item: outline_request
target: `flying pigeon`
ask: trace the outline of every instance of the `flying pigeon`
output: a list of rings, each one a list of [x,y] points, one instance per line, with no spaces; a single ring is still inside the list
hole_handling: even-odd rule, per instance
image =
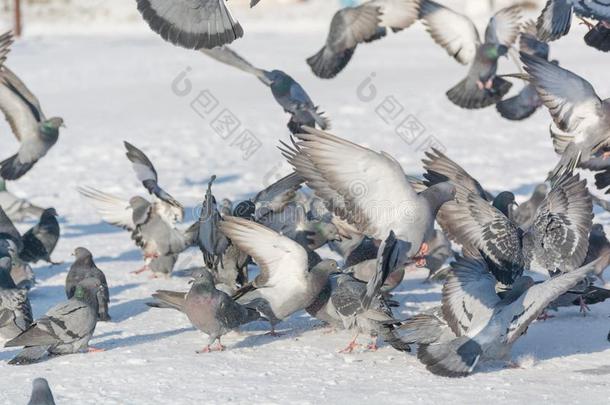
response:
[[[97,279],[86,279],[79,283],[72,298],[53,307],[41,318],[35,321],[22,333],[6,343],[4,347],[24,347],[22,351],[8,363],[15,365],[31,364],[40,360],[47,354],[54,355],[70,354],[88,350],[97,352],[99,349],[90,348],[88,344],[96,326],[98,313],[97,300],[98,291],[103,288]]]
[[[581,18],[588,25],[590,30],[585,37],[585,41],[588,45],[605,52],[610,51],[610,3],[606,0],[548,0],[537,22],[537,33],[539,38],[546,42],[555,40],[568,34],[572,24],[572,14],[574,13]],[[592,18],[598,21],[598,25],[594,25],[584,20],[586,18]]]
[[[20,144],[19,152],[0,162],[0,177],[9,180],[15,180],[21,177],[31,169],[38,160],[45,156],[58,139],[59,135],[59,128],[63,126],[63,119],[58,117],[47,118],[42,111],[39,101],[18,77],[4,65],[0,64],[0,109],[4,114],[13,132]],[[7,49],[12,42],[12,32],[0,36],[0,55],[6,55]]]
[[[333,78],[344,69],[352,58],[358,44],[375,41],[386,36],[386,26],[396,32],[409,27],[418,19],[418,2],[413,0],[369,0],[357,6],[343,8],[334,15],[331,22],[329,32],[325,44],[319,52],[306,60],[316,76],[326,79]]]
[[[522,120],[528,118],[544,105],[543,101],[538,94],[534,85],[527,83],[525,85],[517,95],[500,101],[496,104],[496,108],[502,117],[511,120]],[[521,51],[544,59],[548,61],[550,48],[548,44],[537,39],[535,23],[529,20],[524,26],[521,31],[519,42]],[[557,64],[557,60],[550,63]]]
[[[221,342],[221,337],[231,331],[236,329],[240,326],[260,319],[260,314],[256,309],[240,305],[233,300],[230,296],[216,288],[212,274],[207,270],[202,268],[194,274],[195,278],[192,282],[190,291],[186,293],[159,290],[152,296],[159,302],[147,304],[153,307],[167,307],[176,309],[186,314],[190,321],[195,327],[209,336],[208,344],[198,353],[205,353],[217,350],[221,351],[225,349]],[[215,347],[212,346],[217,340],[219,344]]]
[[[212,48],[230,43],[243,36],[244,32],[240,24],[232,15],[224,0],[137,0],[137,8],[152,30],[158,34],[165,40],[175,45],[190,49]],[[261,0],[251,0],[252,7]]]
[[[503,213],[476,194],[458,186],[456,210],[452,212],[453,227],[451,231],[456,240],[479,251],[482,256],[488,260],[490,270],[500,283],[511,285],[521,275],[524,268],[548,272],[567,272],[581,266],[587,254],[588,237],[592,224],[592,202],[586,187],[586,180],[580,180],[579,175],[562,178],[555,183],[547,196],[537,210],[535,218],[529,228],[523,230]]]
[[[551,180],[558,178],[564,173],[569,172],[582,162],[586,164],[601,148],[610,146],[610,99],[601,100],[589,82],[577,75],[567,70],[538,57],[521,52],[521,57],[531,81],[550,113],[554,121],[551,127],[551,134],[555,150],[562,157],[549,176]]]
[[[210,50],[202,50],[203,53],[221,62],[255,75],[265,84],[270,87],[272,94],[279,105],[283,108],[285,112],[291,115],[288,127],[292,133],[300,132],[302,126],[318,127],[322,129],[326,129],[330,128],[330,122],[319,110],[314,104],[310,97],[300,84],[293,79],[290,75],[280,70],[267,71],[256,68],[228,47],[222,47]]]
[[[19,222],[27,218],[40,218],[41,215],[44,209],[34,205],[24,199],[18,197],[12,193],[7,189],[5,180],[0,177],[0,205],[12,221]]]
[[[58,214],[54,208],[49,208],[44,210],[40,218],[39,223],[25,233],[22,238],[24,246],[19,255],[20,259],[27,263],[35,263],[40,260],[43,260],[54,265],[60,264],[52,261],[51,256],[58,242],[60,234],[60,229],[59,224],[56,218]]]
[[[7,339],[11,339],[15,337],[25,330],[32,322],[32,310],[26,289],[18,289],[15,284],[10,275],[12,263],[10,257],[2,257],[0,260],[0,337]]]
[[[445,49],[449,55],[462,64],[471,64],[467,77],[447,92],[448,98],[455,104],[463,108],[472,109],[483,108],[496,103],[501,100],[511,87],[511,83],[501,78],[496,75],[499,57],[507,55],[508,51],[519,35],[520,21],[520,6],[514,6],[502,9],[491,18],[486,29],[484,40],[482,41],[479,33],[471,19],[431,0],[422,0],[420,4],[420,17],[434,41]]]
[[[83,247],[79,247],[74,250],[75,261],[70,268],[67,275],[65,285],[66,295],[68,299],[73,297],[79,283],[84,280],[90,278],[97,279],[102,287],[97,292],[96,298],[98,305],[98,321],[111,321],[108,311],[109,297],[109,290],[105,275],[95,264],[91,252],[87,249]]]
[[[48,383],[46,379],[42,378],[36,378],[33,382],[33,386],[31,396],[29,401],[27,405],[55,405],[54,398]]]
[[[511,291],[500,299],[495,289],[497,281],[488,268],[485,260],[470,258],[459,258],[452,265],[452,270],[443,288],[441,310],[417,315],[407,321],[395,331],[401,339],[418,345],[418,358],[431,373],[448,377],[464,377],[470,375],[481,361],[490,360],[509,360],[512,346],[517,339],[524,334],[529,326],[546,308],[556,298],[569,290],[587,275],[595,264],[590,264],[557,276],[537,285],[531,278],[526,276],[519,277],[515,282]]]
[[[263,301],[267,307],[263,312],[264,316],[270,321],[272,329],[270,334],[275,334],[275,325],[292,314],[307,307],[313,302],[327,282],[330,274],[338,271],[337,263],[333,260],[323,260],[312,268],[309,267],[308,254],[302,246],[286,237],[272,230],[252,221],[236,217],[226,217],[220,224],[221,231],[241,250],[250,255],[259,266],[260,274],[252,281],[238,291],[233,297],[240,305],[249,306]]]
[[[131,232],[131,236],[138,247],[142,249],[146,265],[135,273],[142,272],[146,270],[152,270],[154,275],[170,275],[177,259],[177,255],[195,243],[194,236],[191,228],[185,232],[175,228],[176,217],[174,207],[161,200],[152,203],[141,197],[133,197],[128,202],[118,197],[102,192],[90,187],[81,187],[77,190],[92,203],[104,221],[112,225],[120,227]]]
[[[455,189],[451,184],[445,182],[431,187],[419,194],[415,192],[405,176],[403,169],[395,159],[385,152],[378,153],[330,134],[307,127],[305,133],[296,135],[300,141],[291,146],[285,143],[281,149],[284,156],[296,171],[326,204],[328,209],[367,236],[379,240],[384,240],[391,231],[395,232],[396,238],[411,244],[407,253],[408,257],[417,260],[427,252],[426,238],[432,234],[434,219],[439,208],[454,197]]]
[[[125,141],[124,144],[127,151],[126,155],[132,164],[134,170],[138,178],[151,195],[155,196],[161,200],[167,203],[167,207],[170,208],[176,217],[176,221],[181,222],[184,216],[184,209],[181,203],[179,202],[159,186],[157,172],[149,158],[140,150],[131,144]]]

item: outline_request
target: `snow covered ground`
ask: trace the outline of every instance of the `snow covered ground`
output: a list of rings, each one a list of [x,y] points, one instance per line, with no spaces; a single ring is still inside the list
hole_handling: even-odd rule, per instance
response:
[[[185,270],[202,262],[195,249],[183,255],[174,278],[153,280],[129,273],[141,266],[140,254],[126,233],[101,223],[95,212],[76,192],[77,185],[89,185],[127,197],[143,191],[124,156],[123,139],[141,147],[155,163],[163,186],[188,207],[188,223],[212,173],[219,177],[214,194],[239,199],[251,195],[288,170],[276,148],[279,139],[287,139],[287,117],[275,103],[269,91],[254,78],[221,65],[199,54],[167,45],[135,19],[129,29],[97,33],[31,24],[27,36],[15,44],[8,63],[38,95],[47,114],[64,116],[67,126],[55,148],[11,189],[39,205],[56,207],[61,216],[62,236],[54,257],[67,263],[53,267],[38,265],[34,268],[39,282],[30,294],[36,317],[64,298],[63,285],[75,246],[89,247],[111,285],[111,323],[99,323],[92,343],[106,352],[58,357],[35,365],[16,367],[5,364],[17,350],[0,348],[0,404],[25,404],[34,377],[48,378],[58,404],[329,403],[525,403],[609,403],[610,389],[609,303],[598,305],[584,318],[576,308],[561,310],[555,319],[535,323],[514,347],[513,356],[523,368],[509,369],[489,364],[469,378],[453,380],[430,375],[414,356],[385,347],[376,352],[336,353],[350,340],[350,332],[328,333],[302,312],[281,324],[282,338],[265,337],[266,325],[258,322],[226,337],[227,352],[195,355],[205,342],[203,335],[191,327],[186,317],[176,312],[150,309],[144,304],[156,289],[187,290]],[[316,16],[298,24],[277,23],[273,16],[298,15],[299,9],[265,7],[264,0],[252,14],[244,8],[238,13],[248,34],[234,48],[257,66],[284,69],[300,82],[332,120],[334,133],[370,147],[392,153],[413,175],[421,172],[422,142],[433,139],[491,190],[511,190],[524,199],[556,161],[548,134],[549,115],[543,110],[522,124],[505,121],[492,108],[482,111],[462,111],[451,104],[443,94],[467,72],[435,45],[419,25],[371,45],[360,47],[348,68],[335,81],[318,80],[303,61],[322,46],[333,8],[319,6]],[[565,66],[589,79],[601,95],[609,96],[608,56],[583,45],[583,28],[575,27],[573,34],[552,46],[552,55]],[[210,126],[213,116],[198,116],[189,105],[202,90],[207,90],[261,141],[261,146],[248,160],[233,142],[221,138]],[[405,317],[439,303],[440,286],[423,284],[425,270],[410,273],[397,293],[403,303],[398,316]],[[426,130],[416,142],[395,134],[396,121],[386,123],[374,110],[390,96],[404,108],[401,118],[412,114]],[[4,121],[0,125],[2,157],[18,148]],[[190,94],[179,96],[171,87],[177,76],[185,71],[192,86]],[[363,91],[371,84],[377,92],[372,101],[363,101]],[[596,220],[610,225],[610,216],[599,214]],[[502,64],[505,72],[516,69],[508,59]],[[18,224],[23,231],[33,224]]]

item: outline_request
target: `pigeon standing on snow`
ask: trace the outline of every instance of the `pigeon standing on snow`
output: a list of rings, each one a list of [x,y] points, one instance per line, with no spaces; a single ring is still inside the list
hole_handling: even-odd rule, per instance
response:
[[[21,260],[27,263],[35,263],[40,260],[43,260],[54,265],[59,264],[52,261],[51,256],[58,242],[60,234],[60,229],[59,224],[56,218],[58,214],[54,208],[48,208],[43,211],[38,224],[26,232],[22,238],[24,247],[19,256]]]
[[[550,129],[555,151],[561,155],[561,159],[549,175],[549,179],[554,179],[571,170],[579,164],[585,164],[602,148],[610,146],[610,99],[601,100],[589,82],[569,71],[536,56],[530,55],[522,52],[521,57],[531,81],[550,113],[554,122]]]
[[[68,299],[73,297],[79,283],[88,278],[97,279],[102,287],[97,292],[98,311],[98,321],[111,321],[108,311],[109,297],[109,290],[105,275],[95,264],[91,252],[87,249],[83,247],[79,247],[74,250],[75,261],[70,268],[67,275],[65,285],[66,295]]]
[[[20,147],[18,153],[0,162],[0,177],[9,180],[15,180],[21,177],[31,169],[38,160],[45,156],[58,139],[59,135],[59,130],[63,125],[63,119],[58,117],[47,118],[42,111],[39,101],[18,77],[5,66],[0,65],[0,109],[4,114],[14,134],[20,143]],[[12,35],[10,32],[0,37],[0,55],[12,42]]]
[[[524,334],[529,326],[545,309],[551,302],[574,286],[592,270],[594,264],[590,264],[563,274],[536,285],[530,277],[521,277],[516,280],[511,291],[501,299],[495,289],[497,281],[489,271],[484,260],[469,258],[459,258],[452,266],[452,270],[443,288],[441,311],[417,315],[404,323],[396,332],[402,340],[418,344],[418,359],[434,374],[450,377],[464,377],[472,373],[480,362],[486,360],[509,360],[512,346],[517,339]]]
[[[496,104],[496,108],[502,117],[511,120],[522,120],[528,118],[538,110],[544,104],[537,91],[534,85],[530,83],[526,83],[522,90],[515,96],[502,100]],[[544,59],[548,60],[550,48],[548,44],[537,39],[535,25],[533,21],[529,21],[522,29],[519,41],[521,51]],[[557,61],[550,62],[557,64]]]
[[[28,218],[39,218],[44,210],[43,208],[34,205],[24,199],[19,198],[8,190],[7,189],[5,180],[0,177],[0,205],[12,221],[18,222]]]
[[[610,51],[610,4],[605,0],[548,0],[537,22],[537,33],[539,38],[544,41],[552,41],[568,34],[572,24],[572,14],[574,13],[583,19],[584,22],[588,25],[590,30],[585,36],[585,42],[590,46],[605,52]],[[598,25],[594,25],[584,20],[584,18],[592,18],[598,21]]]
[[[234,296],[239,304],[247,306],[265,304],[261,312],[270,321],[272,329],[271,334],[275,334],[275,325],[285,318],[298,311],[307,308],[316,298],[327,283],[330,274],[338,271],[337,263],[333,260],[323,260],[310,269],[307,251],[300,245],[294,241],[272,230],[252,221],[235,217],[227,217],[220,225],[221,230],[239,249],[250,255],[259,266],[260,272],[254,281],[241,288]]]
[[[279,105],[283,108],[285,112],[291,114],[291,118],[288,124],[288,127],[292,133],[299,132],[302,126],[318,127],[322,129],[326,129],[330,127],[330,122],[318,109],[302,86],[286,73],[280,70],[267,71],[256,68],[228,47],[224,46],[219,48],[208,50],[202,50],[202,52],[218,61],[255,75],[265,84],[270,87],[273,95]]]
[[[396,31],[407,28],[418,19],[418,2],[413,0],[369,0],[360,5],[352,7],[346,7],[340,10],[333,16],[325,46],[318,53],[307,59],[307,62],[316,76],[326,79],[333,78],[344,69],[351,59],[359,43],[376,41],[386,35],[386,27]]]
[[[520,8],[516,6],[501,9],[490,20],[486,29],[484,41],[481,41],[480,35],[471,19],[431,0],[422,0],[420,6],[420,17],[434,41],[445,49],[454,59],[463,64],[471,64],[467,77],[447,92],[448,98],[455,104],[463,108],[472,109],[483,108],[496,103],[501,100],[511,87],[511,83],[501,78],[496,75],[499,57],[506,55],[519,34],[520,22]]]
[[[240,24],[232,15],[224,0],[137,0],[137,8],[152,30],[158,34],[165,40],[175,45],[190,49],[212,48],[230,43],[243,36],[244,32]],[[251,0],[252,7],[261,0]]]
[[[41,318],[37,320],[22,333],[6,343],[4,347],[15,347],[24,346],[23,350],[8,363],[14,365],[30,364],[41,360],[47,353],[52,355],[71,354],[87,350],[94,351],[99,349],[90,348],[88,344],[96,327],[98,313],[97,294],[102,287],[98,280],[92,279],[87,279],[79,283],[72,298],[53,307]]]
[[[186,314],[190,321],[195,327],[209,336],[208,344],[198,353],[205,353],[215,350],[225,350],[221,342],[221,337],[242,325],[260,319],[260,313],[255,309],[238,304],[227,294],[216,289],[213,276],[205,269],[201,269],[194,274],[194,278],[190,291],[186,293],[159,290],[152,296],[159,302],[147,304],[153,307],[167,307],[176,309]],[[218,340],[217,348],[211,347]]]
[[[455,194],[455,187],[448,183],[441,183],[431,187],[419,194],[414,191],[399,163],[385,152],[378,153],[325,132],[320,131],[307,127],[307,133],[298,134],[299,142],[290,147],[286,143],[281,149],[284,156],[296,171],[325,203],[329,210],[365,235],[378,240],[384,240],[391,231],[395,232],[396,238],[411,244],[407,252],[407,258],[418,260],[427,253],[428,247],[424,240],[432,235],[434,221],[439,208],[446,202],[452,200]]]
[[[0,260],[0,337],[7,339],[12,339],[29,327],[32,322],[32,312],[27,290],[17,288],[10,275],[12,263],[10,257],[2,257]]]

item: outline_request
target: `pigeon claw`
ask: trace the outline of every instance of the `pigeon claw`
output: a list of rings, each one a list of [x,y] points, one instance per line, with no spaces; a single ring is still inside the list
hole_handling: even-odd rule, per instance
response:
[[[586,316],[586,313],[591,311],[587,304],[586,303],[583,297],[582,296],[579,298],[579,302],[580,306],[579,312],[583,314],[583,316]]]
[[[548,311],[545,310],[544,312],[537,317],[537,320],[541,321],[545,321],[547,320],[555,317],[554,315],[550,315],[549,316]]]
[[[105,352],[105,349],[98,348],[94,347],[88,347],[87,352],[90,353],[94,353]]]
[[[348,346],[343,349],[339,351],[339,353],[346,354],[352,353],[354,349],[355,349],[360,346],[355,340],[352,340],[348,345]]]
[[[580,17],[579,16],[580,21],[579,25],[586,25],[590,31],[592,29],[596,26],[594,24],[584,18]]]
[[[377,346],[376,342],[372,342],[367,345],[367,350],[372,351],[376,351],[378,350],[378,346]]]
[[[135,271],[132,271],[131,274],[135,274],[137,275],[149,270],[149,269],[148,265],[146,265]]]

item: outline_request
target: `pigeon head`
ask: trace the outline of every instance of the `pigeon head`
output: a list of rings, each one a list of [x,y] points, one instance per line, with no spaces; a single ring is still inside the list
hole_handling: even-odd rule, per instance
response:
[[[595,223],[597,224],[593,224],[593,225],[590,232],[592,236],[597,236],[601,237],[605,236],[605,232],[603,226],[604,225],[599,224]]]
[[[444,203],[455,199],[456,191],[456,187],[450,182],[443,182],[432,185],[421,193],[421,194],[427,201],[434,216],[435,216],[440,208]]]
[[[288,77],[288,75],[282,71],[278,70],[274,70],[272,71],[268,71],[264,72],[264,76],[268,79],[274,84]]]
[[[213,276],[207,269],[203,268],[196,269],[191,274],[192,278],[193,277],[191,290],[194,291],[201,291],[199,292],[209,291],[215,288],[215,281]]]
[[[254,202],[247,200],[241,202],[234,208],[233,212],[233,216],[246,219],[252,219],[255,213],[256,208]]]
[[[58,117],[53,117],[46,120],[41,123],[40,127],[42,134],[48,138],[55,139],[59,134],[59,128],[65,126],[62,118]]]
[[[316,271],[323,274],[327,276],[334,273],[338,273],[340,271],[339,268],[338,264],[335,260],[329,259],[325,259],[318,263],[312,270],[312,271]]]
[[[509,217],[509,214],[512,207],[518,205],[515,200],[515,196],[512,192],[504,191],[497,195],[494,199],[492,205],[506,216]]]
[[[72,255],[75,256],[76,260],[81,260],[85,259],[92,258],[92,256],[91,252],[87,249],[83,247],[77,247]]]
[[[56,217],[58,216],[56,209],[51,207],[52,208],[48,208],[43,211],[41,218],[45,218]]]

